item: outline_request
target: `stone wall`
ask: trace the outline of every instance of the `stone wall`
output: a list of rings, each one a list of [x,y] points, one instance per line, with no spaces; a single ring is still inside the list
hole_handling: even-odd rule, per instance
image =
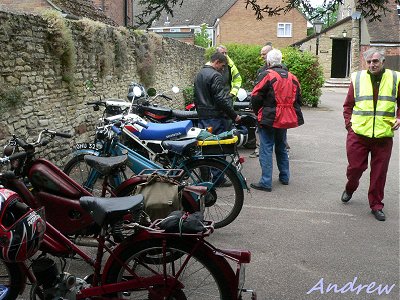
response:
[[[89,79],[93,81],[101,98],[126,98],[127,87],[131,81],[143,82],[159,91],[168,92],[174,84],[182,89],[192,84],[194,77],[204,62],[204,49],[157,35],[117,28],[84,19],[76,21],[62,20],[67,27],[63,35],[56,29],[60,21],[49,20],[37,15],[14,14],[0,11],[0,96],[17,90],[22,91],[21,103],[1,113],[0,124],[0,146],[5,145],[7,139],[14,133],[26,138],[36,138],[39,131],[46,128],[75,134],[73,139],[68,140],[59,138],[39,154],[61,165],[66,161],[75,142],[89,141],[93,140],[94,127],[97,119],[101,116],[101,112],[96,112],[84,103],[99,98],[84,88],[84,82]],[[183,98],[177,97],[172,106],[183,107]],[[0,108],[6,104],[0,101]]]

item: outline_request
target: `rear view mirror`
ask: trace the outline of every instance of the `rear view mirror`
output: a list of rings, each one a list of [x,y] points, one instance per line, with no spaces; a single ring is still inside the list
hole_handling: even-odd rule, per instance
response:
[[[153,88],[149,88],[147,92],[148,95],[151,96],[155,96],[156,94],[156,90]]]

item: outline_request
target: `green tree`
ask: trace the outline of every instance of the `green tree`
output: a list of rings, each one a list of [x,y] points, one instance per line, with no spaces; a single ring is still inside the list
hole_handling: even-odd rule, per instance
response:
[[[324,83],[324,79],[322,66],[320,65],[317,57],[308,51],[302,52],[299,49],[291,47],[286,48],[282,49],[283,59],[284,64],[288,67],[289,71],[297,77],[300,83],[303,101],[304,104],[314,107],[317,107],[319,103],[319,99],[322,93],[321,89]]]
[[[211,44],[212,41],[211,40],[209,37],[207,30],[207,24],[203,23],[200,27],[200,32],[195,33],[194,38],[194,44],[201,47],[208,48]]]

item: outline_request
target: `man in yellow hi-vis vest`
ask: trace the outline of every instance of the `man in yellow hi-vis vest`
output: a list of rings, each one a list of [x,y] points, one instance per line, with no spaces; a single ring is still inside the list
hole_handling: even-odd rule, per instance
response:
[[[217,47],[217,51],[223,54],[227,57],[228,63],[226,67],[222,72],[223,77],[226,85],[229,90],[229,94],[233,97],[236,97],[242,83],[242,79],[238,70],[233,61],[228,55],[228,51],[226,47],[222,45],[221,45]]]
[[[384,206],[382,202],[384,195],[385,182],[392,150],[394,131],[400,127],[400,73],[384,68],[385,57],[383,51],[376,48],[370,48],[362,54],[368,66],[368,70],[359,71],[352,74],[350,87],[344,105],[344,113],[345,125],[348,132],[346,143],[346,148],[348,161],[347,174],[347,183],[341,198],[342,202],[348,202],[358,187],[360,178],[368,166],[368,157],[371,153],[370,168],[370,182],[368,196],[371,211],[377,220],[385,222],[385,215],[382,210]]]

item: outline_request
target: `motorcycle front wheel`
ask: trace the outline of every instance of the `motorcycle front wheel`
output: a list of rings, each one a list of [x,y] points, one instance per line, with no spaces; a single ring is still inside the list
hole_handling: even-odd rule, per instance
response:
[[[116,261],[112,264],[106,277],[106,283],[116,283],[135,278],[143,279],[143,281],[150,277],[156,278],[164,284],[153,284],[147,288],[141,287],[106,296],[111,298],[126,299],[144,299],[197,300],[202,300],[206,299],[211,300],[231,300],[237,298],[237,291],[232,291],[230,281],[234,280],[234,275],[230,266],[225,259],[214,254],[210,251],[206,251],[200,246],[193,254],[193,248],[194,244],[186,241],[183,238],[162,240],[158,239],[144,240],[131,247],[127,247],[118,257],[121,260],[129,267],[129,271]],[[174,283],[171,286],[168,282]]]

